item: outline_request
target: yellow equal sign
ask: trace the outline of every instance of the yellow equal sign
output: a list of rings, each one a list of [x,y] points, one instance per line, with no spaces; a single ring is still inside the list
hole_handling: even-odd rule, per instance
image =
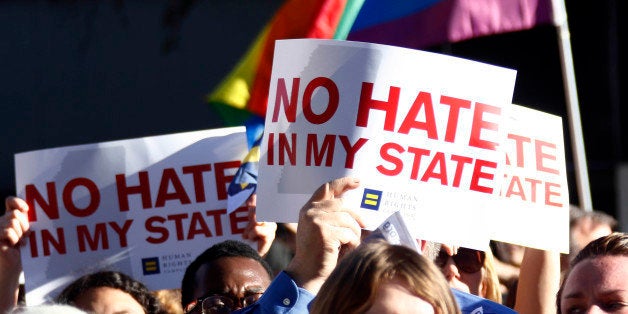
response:
[[[157,261],[153,260],[149,260],[151,261],[146,261],[144,264],[144,269],[149,272],[156,271],[157,269]]]
[[[365,195],[365,199],[364,203],[368,205],[374,206],[378,206],[377,205],[379,199],[379,195],[371,193],[366,193]]]

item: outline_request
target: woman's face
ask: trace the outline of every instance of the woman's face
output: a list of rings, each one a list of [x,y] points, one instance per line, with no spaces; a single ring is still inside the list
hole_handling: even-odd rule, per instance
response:
[[[378,289],[373,305],[364,314],[395,314],[399,313],[422,314],[434,314],[435,310],[431,304],[417,296],[413,294],[405,287],[401,281],[397,280],[392,280],[384,282]]]
[[[448,282],[450,287],[482,297],[484,297],[484,291],[482,282],[483,276],[483,269],[481,268],[477,271],[470,273],[462,271],[454,261],[453,258],[449,257],[442,265],[439,265]],[[453,256],[457,253],[457,248],[443,244],[440,251],[445,253],[449,256]]]
[[[584,260],[577,264],[572,270],[565,281],[560,301],[561,311],[564,314],[569,313],[573,314],[578,313],[628,313],[628,256],[602,256]]]
[[[89,289],[83,293],[75,300],[74,305],[75,306],[85,311],[97,314],[143,314],[145,313],[142,306],[129,294],[121,290],[108,287],[97,287]]]

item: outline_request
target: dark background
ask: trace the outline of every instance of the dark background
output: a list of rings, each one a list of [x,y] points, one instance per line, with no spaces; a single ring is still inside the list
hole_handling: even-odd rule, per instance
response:
[[[13,156],[17,152],[220,127],[221,121],[204,101],[204,97],[229,72],[282,1],[228,0],[188,1],[20,1],[0,1],[0,111],[2,119],[0,166],[0,192],[2,197],[15,194]],[[566,0],[592,197],[594,208],[620,218],[616,169],[628,159],[626,127],[621,124],[627,117],[625,84],[626,80],[626,21],[618,18],[626,9],[626,1],[610,0],[592,2]],[[563,116],[571,202],[578,204],[556,31],[553,26],[541,26],[530,30],[474,39],[460,43],[432,47],[428,50],[472,59],[519,70],[512,102]]]

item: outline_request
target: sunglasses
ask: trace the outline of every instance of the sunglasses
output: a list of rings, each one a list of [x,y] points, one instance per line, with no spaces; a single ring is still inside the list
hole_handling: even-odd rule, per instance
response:
[[[463,272],[468,273],[474,273],[479,271],[482,267],[484,263],[485,257],[485,252],[467,248],[460,247],[455,255],[451,256],[444,250],[440,250],[439,254],[434,261],[436,265],[443,269],[446,265],[450,257],[452,258],[457,268]]]
[[[210,314],[231,313],[239,305],[242,307],[246,307],[255,303],[262,295],[262,293],[254,293],[241,298],[233,298],[235,297],[220,294],[216,294],[201,298],[198,299],[187,305],[184,313],[189,314]]]

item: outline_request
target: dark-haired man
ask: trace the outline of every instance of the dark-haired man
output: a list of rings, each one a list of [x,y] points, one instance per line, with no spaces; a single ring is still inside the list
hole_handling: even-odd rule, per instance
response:
[[[231,240],[227,240],[212,246],[197,257],[187,268],[182,283],[182,305],[186,313],[203,313],[202,308],[211,314],[210,310],[233,311],[249,305],[257,301],[269,285],[272,279],[272,271],[268,265],[255,250],[243,242]]]

